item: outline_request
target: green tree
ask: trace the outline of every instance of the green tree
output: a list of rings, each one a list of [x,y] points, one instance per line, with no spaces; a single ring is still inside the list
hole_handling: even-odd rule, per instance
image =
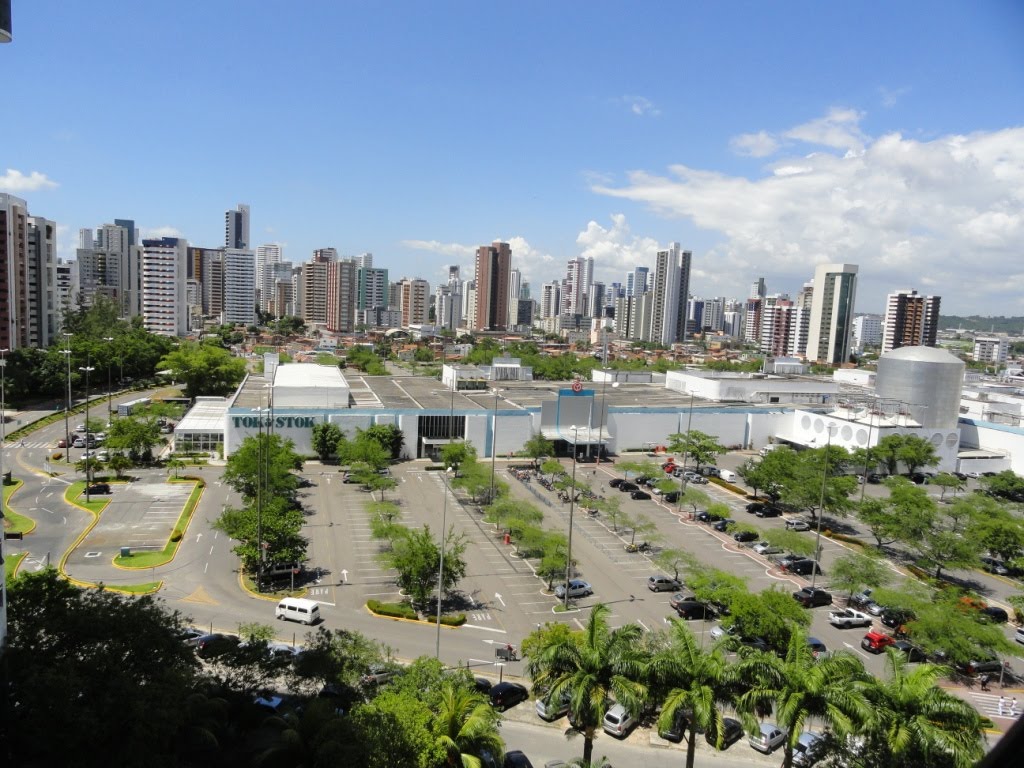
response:
[[[813,539],[802,533],[782,528],[772,528],[766,530],[763,535],[764,541],[785,551],[807,557],[813,556],[815,550],[815,543]]]
[[[451,468],[457,475],[463,463],[475,456],[475,450],[472,445],[462,442],[454,442],[446,445],[442,448],[440,454],[441,462],[445,468]]]
[[[732,592],[729,599],[729,614],[722,618],[721,623],[723,627],[735,626],[743,637],[761,637],[774,649],[784,650],[788,645],[789,639],[794,627],[806,629],[810,624],[810,615],[794,600],[789,592],[778,587],[774,587],[757,594],[738,589]]]
[[[336,455],[340,443],[343,438],[343,432],[333,421],[314,424],[311,430],[311,443],[314,451],[321,461],[325,461],[332,456]]]
[[[428,346],[419,346],[414,353],[413,358],[415,362],[422,363],[433,363],[435,360],[435,354]]]
[[[891,572],[887,562],[871,550],[861,552],[849,552],[836,559],[831,568],[830,583],[831,588],[846,592],[850,598],[857,591],[864,588],[876,589],[891,581]]]
[[[186,396],[191,398],[207,395],[227,395],[234,391],[245,376],[246,368],[244,359],[234,357],[220,346],[208,343],[201,344],[189,341],[182,341],[176,349],[166,354],[158,364],[160,368],[170,370],[174,379],[184,383]]]
[[[676,580],[680,580],[680,575],[681,571],[689,571],[698,568],[698,562],[692,554],[685,550],[673,548],[667,548],[659,551],[655,556],[654,560],[658,566],[666,571],[671,572]]]
[[[940,502],[944,500],[947,491],[952,490],[954,495],[965,487],[965,481],[950,473],[944,472],[938,474],[930,480],[932,485],[940,488]]]
[[[258,492],[267,498],[279,496],[294,500],[299,481],[292,471],[301,471],[303,464],[302,457],[294,451],[294,442],[283,438],[278,434],[263,433],[258,435],[245,438],[239,447],[228,459],[222,476],[225,483],[247,500],[255,500]]]
[[[391,551],[383,555],[384,560],[399,573],[398,584],[410,597],[414,605],[424,608],[437,586],[437,580],[440,563],[440,549],[431,534],[429,526],[425,526],[421,529],[411,529],[403,536],[395,540]],[[449,593],[465,575],[466,563],[464,558],[467,542],[465,534],[457,534],[453,525],[445,535],[445,549],[441,585],[442,593],[437,599],[443,599],[443,595]]]
[[[226,508],[214,523],[214,527],[238,542],[232,549],[243,561],[243,568],[250,573],[257,573],[260,560],[267,563],[296,563],[305,560],[309,541],[300,533],[305,521],[301,510],[284,497],[271,496],[257,504],[253,502],[241,508]]]
[[[364,440],[371,440],[381,447],[390,460],[398,459],[404,444],[404,436],[402,430],[393,424],[376,424],[364,429],[357,429],[355,441],[358,445]]]
[[[655,654],[650,665],[650,679],[658,690],[665,691],[658,726],[669,729],[680,715],[685,716],[686,767],[694,767],[696,734],[702,732],[721,734],[724,728],[722,707],[731,701],[735,689],[733,671],[719,647],[704,650],[684,622],[674,618],[670,622],[666,644]]]
[[[682,455],[685,463],[689,464],[688,459],[692,459],[695,469],[699,470],[700,466],[706,464],[713,464],[717,456],[724,454],[728,450],[713,436],[697,430],[690,430],[686,433],[677,433],[669,435],[667,447],[672,452]]]
[[[980,543],[982,549],[986,550],[1008,562],[1015,560],[1024,552],[1024,522],[992,499],[985,499],[979,496],[977,500],[978,504],[968,530],[968,536]]]
[[[937,466],[940,460],[936,454],[934,445],[927,439],[914,435],[903,435],[901,444],[897,451],[897,457],[905,466],[908,473],[913,473],[926,466]]]
[[[690,515],[691,520],[695,517],[702,505],[708,510],[711,504],[711,500],[707,493],[692,486],[688,486],[685,491],[679,497],[678,502],[680,506],[687,505],[691,507],[692,511]]]
[[[872,764],[900,768],[914,768],[925,765],[946,765],[965,768],[975,765],[985,754],[981,716],[973,706],[959,697],[945,691],[937,683],[944,670],[932,664],[909,665],[904,655],[890,648],[887,652],[886,664],[889,674],[886,679],[872,678],[862,681],[858,687],[870,706],[871,716],[861,735],[865,740],[863,754],[871,756]]]
[[[482,695],[464,685],[459,685],[450,679],[441,683],[439,704],[434,722],[434,728],[440,747],[446,755],[446,765],[467,768],[480,768],[486,756],[503,755],[504,744],[498,732],[500,716]]]
[[[162,441],[159,424],[155,418],[130,415],[113,420],[107,436],[106,447],[112,451],[127,452],[134,461],[152,460],[152,448]]]
[[[763,653],[754,654],[739,663],[739,674],[748,689],[738,699],[738,709],[749,717],[774,705],[775,722],[789,734],[784,746],[783,768],[790,768],[793,763],[793,749],[809,720],[816,719],[841,737],[854,734],[870,719],[870,707],[865,695],[852,684],[865,678],[865,672],[859,659],[849,652],[838,651],[815,660],[805,632],[794,630],[791,634],[785,657],[780,659],[773,654]]]
[[[67,765],[70,755],[99,755],[119,766],[141,766],[141,755],[170,755],[175,753],[178,735],[185,722],[185,703],[197,679],[198,663],[193,651],[181,641],[182,615],[168,610],[153,596],[127,596],[100,589],[80,589],[61,577],[54,568],[23,575],[8,583],[8,637],[3,659],[5,670],[4,746],[6,755],[16,755],[25,765]]]
[[[524,451],[526,455],[532,459],[535,467],[539,465],[542,458],[553,455],[554,451],[554,446],[553,442],[548,440],[539,432],[534,432],[524,445]]]
[[[983,477],[979,480],[980,485],[992,496],[1003,499],[1017,501],[1024,499],[1024,479],[1011,470],[1005,470],[993,476]]]
[[[583,760],[589,763],[593,758],[593,740],[607,709],[614,701],[619,703],[635,716],[639,715],[645,703],[647,689],[643,682],[645,674],[645,655],[640,643],[643,631],[639,625],[629,623],[612,630],[608,621],[610,610],[604,603],[593,607],[583,630],[566,637],[552,634],[546,636],[550,641],[539,644],[528,658],[527,671],[536,688],[545,691],[551,700],[559,700],[564,696],[568,696],[571,718],[583,735]]]

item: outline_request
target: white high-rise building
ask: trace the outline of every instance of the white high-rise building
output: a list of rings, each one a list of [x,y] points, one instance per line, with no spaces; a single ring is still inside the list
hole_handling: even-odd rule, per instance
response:
[[[540,318],[545,319],[558,316],[560,313],[561,302],[560,295],[560,284],[556,281],[542,284],[541,289],[540,312]]]
[[[272,274],[272,266],[282,262],[283,252],[280,244],[272,243],[258,246],[255,251],[255,283],[259,296],[259,305],[265,312],[272,298],[273,286],[272,281],[268,279],[268,275]]]
[[[1009,340],[1006,335],[1000,336],[975,337],[973,354],[975,361],[1000,365],[1005,364],[1008,358]]]
[[[853,338],[856,349],[862,351],[868,346],[879,346],[882,341],[882,317],[875,314],[864,314],[856,317],[853,322]]]
[[[819,264],[815,271],[806,357],[809,361],[832,365],[840,365],[848,361],[856,295],[857,265],[845,264]]]
[[[250,218],[250,209],[248,205],[239,204],[235,210],[225,211],[225,247],[244,250],[249,248]]]
[[[510,329],[516,327],[518,318],[518,304],[521,287],[521,274],[520,270],[516,268],[511,268],[509,275],[509,291],[507,327]]]
[[[223,259],[223,323],[251,325],[256,323],[255,304],[256,300],[255,279],[256,254],[252,251],[241,249],[225,248]]]
[[[147,331],[166,336],[183,336],[187,331],[187,240],[166,237],[160,239],[144,240],[142,244],[142,312],[143,324]]]
[[[686,303],[688,295],[691,252],[682,250],[679,243],[673,242],[667,250],[657,251],[654,277],[651,287],[650,322],[645,335],[641,324],[642,340],[655,342],[667,346],[685,337],[686,325]],[[643,314],[648,314],[645,307]]]

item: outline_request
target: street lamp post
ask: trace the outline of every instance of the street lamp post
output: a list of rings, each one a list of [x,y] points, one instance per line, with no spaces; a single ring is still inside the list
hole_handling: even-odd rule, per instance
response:
[[[436,639],[435,658],[439,660],[441,630],[443,574],[445,547],[445,533],[447,508],[449,491],[448,478],[453,468],[449,467],[444,470],[442,477],[444,493],[441,531],[440,536],[440,551],[437,592]]]
[[[680,476],[681,481],[679,498],[677,506],[677,514],[681,515],[681,508],[683,501],[683,496],[687,488],[686,466],[688,453],[684,448],[682,470]],[[689,437],[692,421],[694,398],[694,393],[691,392],[687,425],[686,437]]]
[[[570,493],[569,523],[567,549],[567,558],[565,584],[565,590],[563,598],[564,609],[568,609],[572,563],[572,545],[573,521],[576,492],[575,483],[577,459],[577,451],[578,427],[573,425],[568,428],[573,432],[572,458],[573,458]]]
[[[108,354],[107,364],[108,374],[107,391],[108,407],[105,421],[109,422],[110,418],[112,399],[112,384],[111,380],[112,356]],[[110,344],[114,342],[114,337],[103,337],[103,340]]]
[[[831,438],[838,428],[836,424],[830,424],[826,426],[827,436],[827,440],[823,462],[822,479],[816,532],[815,555],[814,563],[812,567],[812,581],[811,585],[812,589],[816,586],[816,579],[819,567],[821,546],[821,530],[825,499],[826,484],[829,471],[829,455],[831,442]]]
[[[70,339],[73,334],[65,332],[65,349],[61,352],[66,356],[67,372],[67,397],[65,413],[65,420],[66,436],[65,445],[66,455],[70,462],[70,451],[71,445],[70,436],[69,419],[71,404],[71,358]]]
[[[492,429],[491,452],[491,468],[489,502],[493,504],[495,496],[495,471],[496,449],[497,415],[497,409],[499,398],[499,394],[502,390],[495,388],[494,393],[495,398],[494,403]]]
[[[89,365],[78,368],[86,374],[86,399],[85,422],[85,472],[86,494],[86,502],[90,502],[90,454],[92,450],[90,438],[89,419],[90,393],[90,374],[95,368]]]

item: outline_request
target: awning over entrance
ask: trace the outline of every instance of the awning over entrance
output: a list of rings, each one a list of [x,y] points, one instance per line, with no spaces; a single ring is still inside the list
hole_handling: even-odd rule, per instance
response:
[[[612,436],[607,429],[579,427],[574,430],[567,427],[542,427],[541,434],[545,439],[555,441],[563,441],[572,445],[605,445]]]

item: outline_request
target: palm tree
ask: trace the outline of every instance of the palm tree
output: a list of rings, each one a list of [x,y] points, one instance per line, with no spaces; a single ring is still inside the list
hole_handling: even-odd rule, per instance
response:
[[[694,767],[696,733],[700,730],[721,734],[723,729],[722,712],[718,706],[731,698],[734,675],[719,645],[706,651],[701,647],[688,627],[679,619],[672,619],[669,631],[669,644],[651,661],[650,672],[652,684],[667,688],[658,727],[670,727],[675,720],[678,712],[686,713],[687,768]]]
[[[593,740],[607,709],[613,701],[620,703],[632,716],[638,716],[647,698],[647,687],[644,682],[646,662],[640,643],[643,632],[639,625],[629,624],[612,630],[608,623],[609,607],[603,604],[593,606],[586,625],[582,631],[568,635],[554,634],[529,657],[527,668],[537,690],[545,691],[550,701],[569,696],[569,719],[584,736],[583,762],[590,765],[593,759]]]
[[[441,685],[439,692],[440,698],[435,723],[438,743],[447,755],[446,765],[467,768],[481,768],[483,755],[500,756],[504,754],[504,744],[498,733],[498,715],[481,694],[451,680],[446,680]]]
[[[872,716],[863,733],[867,740],[866,752],[878,755],[875,763],[898,768],[909,768],[920,765],[947,765],[963,768],[974,765],[983,755],[981,718],[978,712],[964,700],[943,690],[935,683],[945,670],[942,666],[922,663],[911,669],[904,654],[890,647],[887,652],[888,681],[872,677],[859,685],[870,705]]]
[[[861,661],[849,652],[841,651],[816,659],[803,629],[793,628],[785,657],[781,659],[770,653],[755,653],[739,663],[738,673],[750,688],[738,699],[738,710],[748,718],[772,705],[776,705],[775,723],[789,733],[785,743],[783,768],[791,768],[794,748],[808,719],[819,718],[840,737],[856,733],[862,725],[870,720],[870,708],[864,692],[853,683],[867,679]]]

